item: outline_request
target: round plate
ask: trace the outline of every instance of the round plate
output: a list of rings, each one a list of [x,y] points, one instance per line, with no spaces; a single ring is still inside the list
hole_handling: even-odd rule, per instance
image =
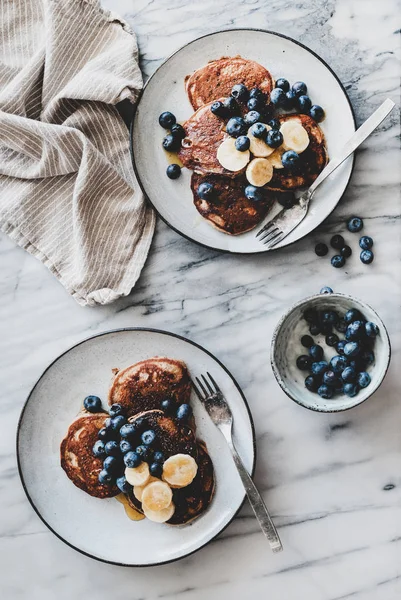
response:
[[[235,380],[223,365],[205,349],[186,339],[167,332],[149,329],[123,329],[104,333],[90,338],[76,345],[57,358],[44,372],[31,392],[21,414],[17,437],[17,453],[20,477],[29,500],[44,523],[63,541],[82,553],[102,561],[128,566],[146,566],[164,563],[179,559],[197,550],[209,542],[229,524],[244,501],[244,490],[225,441],[193,392],[191,399],[197,426],[197,436],[206,442],[215,470],[216,492],[206,512],[187,526],[171,526],[155,523],[148,520],[132,521],[126,516],[123,506],[115,499],[99,499],[91,497],[73,485],[60,466],[60,444],[70,424],[81,407],[83,398],[89,394],[96,394],[103,399],[105,406],[113,368],[124,368],[143,359],[158,355],[184,360],[193,376],[209,371],[220,386],[230,405],[233,414],[235,444],[248,470],[253,473],[255,461],[255,440],[252,419],[244,396]]]
[[[269,251],[255,236],[260,227],[239,236],[227,235],[217,230],[199,214],[194,205],[190,185],[191,171],[183,168],[181,177],[177,180],[170,180],[166,175],[168,160],[161,146],[165,133],[158,123],[159,113],[168,110],[175,114],[178,122],[183,123],[194,112],[189,102],[184,85],[184,77],[211,60],[226,56],[240,55],[245,58],[254,60],[266,67],[275,78],[284,77],[293,82],[301,80],[306,82],[313,102],[323,106],[326,112],[326,117],[321,126],[326,138],[329,155],[333,158],[355,130],[355,122],[350,102],[343,86],[329,66],[318,56],[299,42],[273,32],[249,29],[234,29],[211,34],[197,39],[183,47],[171,56],[159,67],[146,84],[137,107],[131,131],[131,146],[134,168],[139,182],[144,192],[162,219],[177,232],[202,245],[219,250],[242,253],[253,253]],[[291,244],[311,232],[333,211],[344,192],[349,181],[353,166],[352,156],[316,191],[307,216],[301,224],[274,249]],[[261,224],[267,222],[275,214],[271,212]]]

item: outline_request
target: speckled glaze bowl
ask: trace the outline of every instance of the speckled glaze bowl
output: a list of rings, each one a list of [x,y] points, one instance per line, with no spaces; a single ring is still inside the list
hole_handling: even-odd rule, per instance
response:
[[[390,362],[391,352],[389,336],[384,324],[376,312],[367,304],[353,297],[337,293],[324,293],[309,297],[295,304],[281,319],[274,332],[271,347],[271,363],[274,374],[283,391],[294,401],[306,408],[320,412],[338,412],[350,409],[362,403],[374,393],[381,384],[386,374]],[[352,307],[359,310],[367,320],[375,322],[380,329],[374,345],[375,362],[367,368],[372,382],[365,388],[360,390],[356,396],[352,398],[345,395],[337,395],[331,399],[323,399],[316,393],[311,392],[305,387],[304,382],[307,372],[299,370],[296,365],[296,357],[302,354],[307,354],[307,349],[302,346],[300,340],[301,336],[309,333],[308,326],[302,315],[309,308],[321,310],[326,309],[336,310],[341,316]],[[324,349],[326,361],[337,354],[336,350],[327,346],[322,335],[313,337]]]

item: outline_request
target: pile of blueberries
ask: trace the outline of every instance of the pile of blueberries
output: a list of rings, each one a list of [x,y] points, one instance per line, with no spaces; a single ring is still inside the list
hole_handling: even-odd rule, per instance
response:
[[[161,478],[163,470],[164,456],[160,449],[155,431],[151,429],[146,429],[146,420],[140,417],[132,423],[128,422],[125,411],[120,404],[113,404],[109,410],[110,417],[106,420],[105,426],[98,431],[98,439],[93,447],[93,455],[103,460],[103,467],[98,476],[100,483],[106,485],[117,485],[121,492],[128,493],[132,487],[127,481],[124,475],[125,467],[133,468],[138,467],[143,460],[149,464],[149,472],[153,477]],[[171,399],[166,399],[161,402],[161,408],[165,413],[176,417],[178,421],[186,423],[192,415],[192,407],[187,404],[182,404],[177,407],[175,402]],[[96,396],[87,396],[84,401],[84,408],[90,412],[96,413],[102,411],[102,404],[100,398]]]
[[[309,354],[299,356],[296,361],[297,367],[301,370],[311,373],[305,378],[305,387],[312,392],[317,392],[323,399],[330,399],[336,394],[344,394],[350,397],[356,396],[361,388],[367,387],[371,381],[370,375],[366,372],[366,368],[373,363],[375,359],[372,347],[379,330],[375,323],[367,321],[357,309],[349,309],[342,319],[336,311],[328,310],[318,311],[314,309],[307,309],[303,316],[309,325],[309,331],[311,335],[304,335],[301,339],[301,344],[308,349]],[[326,344],[330,347],[334,347],[338,353],[328,363],[324,358],[324,351],[322,347],[316,344],[312,337],[324,333]],[[337,334],[333,332],[333,327],[337,332],[345,334],[345,339],[341,339]]]
[[[345,244],[343,236],[337,234],[332,237],[330,241],[331,247],[339,251],[339,254],[334,255],[331,259],[332,266],[336,268],[341,268],[346,264],[346,259],[350,257],[352,253],[352,250],[350,246]],[[361,262],[365,264],[371,264],[374,259],[374,255],[371,249],[373,246],[373,239],[368,236],[362,236],[359,241],[359,245],[361,249],[360,258]],[[363,227],[363,220],[359,217],[352,217],[347,222],[347,228],[351,233],[355,233],[361,231]],[[321,242],[315,245],[315,253],[320,257],[326,256],[329,250],[327,245]]]

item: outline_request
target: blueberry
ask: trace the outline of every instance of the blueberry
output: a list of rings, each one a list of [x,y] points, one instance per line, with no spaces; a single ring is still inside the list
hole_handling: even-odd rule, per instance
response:
[[[330,244],[332,248],[340,250],[344,245],[345,243],[343,236],[337,234],[337,235],[332,236],[331,241],[330,239]]]
[[[309,96],[305,95],[300,95],[302,96],[298,96],[298,107],[301,113],[308,114],[311,108],[312,104],[310,99]]]
[[[330,361],[330,365],[332,370],[336,373],[340,373],[346,368],[347,364],[346,358],[343,356],[338,355],[333,357]]]
[[[172,414],[175,410],[176,406],[174,401],[173,399],[169,399],[167,398],[161,402],[161,409],[167,414]]]
[[[276,198],[277,202],[286,209],[292,208],[296,202],[296,198],[294,193],[292,192],[281,192],[277,193]]]
[[[345,264],[345,259],[343,256],[339,255],[334,255],[331,260],[331,263],[333,267],[338,268],[342,268]]]
[[[286,93],[280,88],[276,88],[271,91],[270,96],[270,100],[273,105],[277,107],[284,106],[286,102]]]
[[[171,179],[174,180],[180,177],[181,173],[181,167],[177,164],[174,163],[167,166],[166,172],[167,176]]]
[[[117,415],[117,416],[109,418],[106,421],[106,429],[109,429],[115,432],[116,432],[120,431],[121,427],[127,423],[127,420],[125,416],[121,415]]]
[[[331,310],[327,310],[327,311],[322,312],[321,317],[322,322],[325,323],[329,323],[333,325],[338,321],[338,315],[335,311]]]
[[[104,427],[98,431],[98,437],[100,440],[107,441],[109,438],[109,431]]]
[[[120,415],[125,415],[125,410],[121,404],[115,403],[110,406],[109,413],[112,417]]]
[[[190,405],[188,404],[182,404],[178,407],[177,411],[176,416],[178,420],[183,421],[187,421],[192,415],[192,409]]]
[[[344,355],[347,357],[353,357],[357,356],[360,352],[361,348],[360,347],[360,343],[352,341],[354,342],[347,342],[344,347]]]
[[[258,202],[259,201],[263,200],[264,196],[262,190],[255,186],[249,185],[245,188],[244,192],[246,197],[250,200]]]
[[[236,140],[235,143],[235,147],[238,151],[242,152],[248,150],[250,146],[250,138],[244,135],[240,135]]]
[[[323,384],[318,388],[317,392],[319,396],[320,396],[324,399],[330,399],[334,396],[334,392],[333,388],[327,385]]]
[[[254,110],[250,111],[244,115],[244,120],[246,124],[250,126],[260,121],[261,117],[261,114],[257,111]]]
[[[316,361],[320,361],[323,357],[324,352],[322,347],[318,345],[314,344],[309,349],[309,353],[310,357]]]
[[[99,472],[98,479],[101,484],[110,486],[113,482],[113,478],[111,474],[104,469]]]
[[[371,350],[364,350],[361,355],[361,359],[364,363],[368,365],[373,364],[375,359],[374,352]]]
[[[333,289],[327,286],[323,286],[325,287],[321,288],[320,293],[322,294],[326,294],[333,293]]]
[[[365,335],[365,322],[361,320],[356,320],[349,324],[345,333],[345,337],[347,341],[353,341],[362,339]]]
[[[359,310],[355,309],[349,309],[346,313],[344,317],[344,321],[348,324],[354,321],[359,320],[364,320],[362,315]]]
[[[144,445],[140,445],[136,448],[134,453],[138,455],[140,457],[140,461],[147,461],[149,458],[151,453],[150,448]]]
[[[344,258],[348,258],[350,257],[352,253],[352,249],[347,245],[345,245],[345,246],[341,248],[340,253]]]
[[[286,92],[290,89],[290,85],[288,81],[284,78],[278,78],[275,84],[276,89],[277,88],[279,88]]]
[[[264,139],[266,136],[267,130],[265,124],[258,122],[251,126],[250,131],[252,135],[256,138],[260,139]]]
[[[296,364],[299,370],[310,370],[312,364],[312,360],[310,356],[304,355],[299,355],[301,356],[297,357]]]
[[[128,440],[124,439],[122,440],[121,440],[119,445],[120,447],[120,451],[123,455],[124,454],[133,450],[133,448],[131,444]]]
[[[370,375],[366,372],[360,372],[357,377],[357,382],[360,388],[364,388],[368,386],[370,384],[371,380],[371,379]]]
[[[325,335],[325,336],[331,334],[332,332],[332,324],[328,322],[322,322],[319,324],[321,333]]]
[[[105,455],[106,454],[105,449],[105,445],[103,441],[99,440],[97,441],[96,441],[93,447],[93,453],[96,457],[103,458]]]
[[[133,424],[129,423],[124,425],[123,425],[120,430],[120,436],[129,440],[131,439],[132,440],[136,433],[136,428]]]
[[[292,170],[296,169],[299,164],[300,157],[299,157],[298,153],[292,150],[290,150],[283,153],[281,158],[283,166],[288,169]]]
[[[278,130],[273,129],[267,132],[266,141],[267,145],[273,148],[276,148],[280,146],[283,142],[283,137],[282,133]]]
[[[337,343],[336,348],[336,349],[339,355],[344,355],[344,348],[346,344],[346,342],[345,340],[341,340]]]
[[[90,412],[95,413],[100,411],[102,407],[101,403],[101,399],[99,397],[92,395],[90,395],[85,398],[83,403],[86,410]]]
[[[363,250],[360,254],[360,259],[363,264],[369,264],[373,262],[374,256],[373,252],[370,250]]]
[[[119,445],[117,441],[111,440],[112,441],[108,441],[105,445],[105,451],[107,455],[116,457],[120,456],[120,449]]]
[[[103,464],[103,469],[107,471],[108,473],[113,474],[114,474],[121,470],[121,462],[116,457],[112,456],[107,456],[104,461]]]
[[[309,348],[314,344],[313,338],[312,337],[308,335],[305,335],[301,337],[301,343],[304,347]]]
[[[341,333],[345,333],[345,332],[347,328],[347,323],[343,320],[345,319],[339,319],[339,320],[335,325],[336,330]]]
[[[372,248],[373,244],[373,240],[371,237],[367,236],[362,236],[359,241],[359,246],[364,250],[369,250]]]
[[[323,375],[323,383],[334,388],[339,385],[338,384],[338,378],[335,372],[331,370],[327,370]]]
[[[161,478],[163,471],[163,465],[157,462],[154,462],[150,464],[149,469],[150,474],[154,477]]]
[[[313,362],[311,368],[311,370],[312,374],[317,375],[323,375],[324,372],[328,370],[328,365],[327,361],[320,361],[318,362]]]
[[[185,130],[182,125],[175,123],[171,128],[171,132],[176,138],[181,140],[185,138],[186,137],[186,133]]]
[[[130,451],[124,454],[124,463],[126,467],[130,468],[134,468],[139,466],[139,465],[142,461],[142,457],[135,451]]]
[[[311,308],[309,308],[305,310],[303,314],[303,318],[309,323],[317,323],[318,321],[318,314],[315,309]]]
[[[122,493],[128,494],[132,489],[132,487],[127,481],[125,476],[124,475],[116,479],[116,484],[119,489]]]
[[[158,451],[155,451],[153,457],[154,462],[161,463],[165,462],[164,461],[164,456],[162,452]]]
[[[168,134],[163,140],[162,145],[165,150],[171,152],[175,152],[179,150],[181,144],[180,139],[179,139],[175,136],[172,134]]]
[[[345,383],[344,387],[343,388],[344,394],[345,394],[350,397],[355,397],[358,393],[359,389],[357,384],[353,383]]]
[[[248,129],[247,125],[241,117],[236,116],[231,118],[230,118],[227,124],[226,129],[227,133],[232,137],[237,138],[246,134]]]
[[[268,125],[270,126],[272,130],[279,130],[281,125],[279,120],[275,118],[268,121]]]
[[[251,97],[247,102],[247,107],[249,111],[257,111],[261,113],[262,113],[265,107],[264,104],[264,100],[263,98],[259,98]]]
[[[230,97],[226,98],[224,102],[224,108],[225,108],[227,112],[227,116],[234,115],[239,115],[240,113],[240,108],[238,104],[235,99],[230,96]]]
[[[216,101],[214,102],[213,102],[210,108],[211,112],[215,115],[222,118],[225,118],[229,116],[229,112],[226,106],[220,101]]]
[[[347,222],[347,228],[350,232],[355,233],[361,231],[363,227],[363,220],[359,217],[351,217]]]
[[[379,329],[377,325],[375,323],[371,322],[366,322],[365,325],[365,332],[367,336],[371,338],[375,338],[379,333]]]
[[[136,418],[133,424],[134,427],[136,432],[137,432],[147,424],[146,419],[143,417],[138,417],[140,418]]]
[[[324,118],[325,114],[323,108],[319,105],[312,105],[309,112],[310,117],[314,119],[317,122],[321,122]]]
[[[305,83],[300,81],[297,82],[296,82],[292,85],[292,89],[298,97],[306,94],[307,92],[307,87]]]
[[[231,96],[235,99],[244,102],[248,99],[249,95],[249,92],[246,86],[242,84],[237,84],[235,85],[234,85],[231,91]]]
[[[253,98],[264,99],[264,95],[262,91],[259,88],[255,87],[256,88],[252,88],[249,93],[250,98]]]
[[[202,199],[206,200],[210,200],[214,195],[214,186],[211,184],[207,182],[203,182],[198,186],[197,191],[197,195]]]
[[[154,444],[156,440],[156,434],[154,430],[147,430],[142,433],[141,439],[143,443],[147,446],[150,446]]]
[[[321,332],[319,324],[315,323],[312,323],[310,326],[309,331],[312,336],[316,336],[317,335]]]
[[[170,112],[166,111],[166,112],[161,113],[159,117],[159,123],[163,128],[167,129],[171,129],[171,128],[176,122],[176,117]]]
[[[355,368],[351,366],[347,366],[341,373],[341,377],[344,382],[355,382],[357,375]]]
[[[320,381],[318,380],[320,379],[312,375],[309,375],[305,380],[305,387],[310,391],[315,392],[319,386]]]
[[[285,100],[283,106],[286,110],[290,110],[296,106],[297,102],[297,96],[293,90],[289,90],[285,95]]]
[[[334,347],[339,342],[339,338],[336,334],[332,333],[332,334],[327,335],[325,339],[327,345],[331,347]]]
[[[328,246],[324,243],[317,243],[315,247],[315,252],[317,256],[322,257],[327,255],[328,251]]]

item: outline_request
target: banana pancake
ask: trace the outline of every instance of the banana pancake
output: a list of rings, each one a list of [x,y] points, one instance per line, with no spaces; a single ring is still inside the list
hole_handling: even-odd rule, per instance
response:
[[[245,59],[239,56],[234,57],[222,57],[219,59],[210,61],[207,65],[198,69],[192,74],[187,76],[185,80],[186,91],[191,104],[195,110],[208,103],[215,100],[220,96],[228,97],[234,85],[243,83],[249,90],[256,87],[268,95],[274,86],[274,82],[270,72],[261,65],[254,61]]]
[[[103,467],[102,464],[102,459],[94,456],[92,449],[98,438],[98,432],[105,424],[105,422],[109,415],[106,413],[88,413],[84,412],[79,414],[71,424],[65,437],[61,442],[60,451],[61,466],[64,470],[69,478],[76,486],[90,495],[99,498],[106,498],[115,496],[120,493],[116,486],[109,486],[101,484],[98,480],[98,476]]]
[[[263,220],[270,210],[274,202],[274,196],[268,191],[263,189],[264,199],[258,202],[250,200],[245,196],[244,190],[248,183],[244,175],[233,179],[224,176],[214,175],[204,176],[194,173],[191,179],[191,187],[194,199],[194,204],[200,214],[219,230],[227,234],[236,235],[243,233],[252,229]],[[201,199],[197,194],[198,187],[202,182],[207,182],[213,185],[215,193],[212,200]]]
[[[109,405],[120,403],[126,411],[127,416],[154,409],[159,408],[162,401],[167,398],[171,398],[178,404],[189,403],[191,384],[187,368],[182,361],[161,357],[154,357],[136,363],[117,373],[113,381],[109,392],[108,401]]]

